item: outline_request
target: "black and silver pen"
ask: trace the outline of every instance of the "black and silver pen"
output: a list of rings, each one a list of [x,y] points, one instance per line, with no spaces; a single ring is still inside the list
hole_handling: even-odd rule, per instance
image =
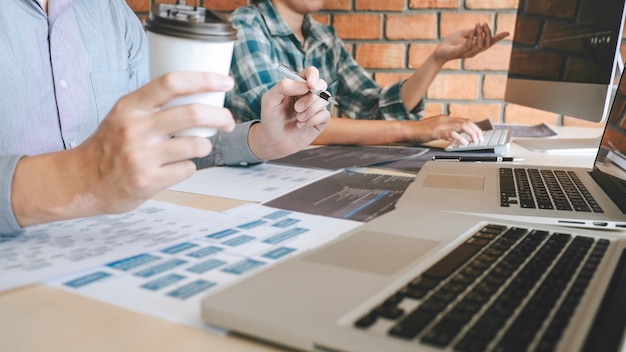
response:
[[[461,162],[510,162],[520,160],[513,157],[491,156],[479,157],[481,156],[452,156],[446,155],[444,156],[433,156],[432,159],[435,160],[458,161]]]
[[[307,82],[295,72],[285,65],[280,64],[276,66],[280,74],[287,78],[294,80],[298,82]],[[339,105],[337,101],[332,96],[330,93],[324,90],[319,90],[314,88],[310,88],[310,92],[335,105]]]

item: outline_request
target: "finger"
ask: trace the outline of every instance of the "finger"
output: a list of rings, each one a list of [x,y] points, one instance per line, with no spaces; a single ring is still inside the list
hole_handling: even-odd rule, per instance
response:
[[[201,104],[189,104],[165,109],[155,113],[154,118],[155,128],[158,132],[166,135],[170,135],[193,127],[205,127],[214,128],[226,131],[230,131],[234,128],[235,124],[232,114],[229,109]]]
[[[166,189],[182,181],[191,177],[196,171],[196,164],[190,160],[181,160],[179,161],[169,163],[162,166],[158,169],[155,175],[153,184],[156,189]]]
[[[303,122],[308,120],[313,116],[317,115],[320,112],[330,112],[325,108],[328,106],[328,102],[322,99],[318,99],[314,104],[309,107],[302,112],[297,113],[296,116],[297,120]]]
[[[485,25],[479,25],[477,29],[477,40],[476,45],[477,43],[477,50],[478,48],[480,52],[481,51],[486,47],[488,31],[485,30]]]
[[[327,84],[324,80],[319,77],[319,71],[315,66],[310,66],[303,70],[302,73],[310,88],[314,88],[320,90],[324,90],[327,88]]]
[[[466,44],[465,42],[465,47],[469,49],[473,48],[477,39],[477,27],[474,27],[474,28],[471,32],[467,37]]]
[[[153,110],[162,106],[174,98],[179,96],[205,92],[224,92],[234,88],[234,82],[231,77],[214,73],[206,72],[173,72],[157,78],[130,94],[126,97],[129,102],[140,109],[149,110]]]
[[[486,24],[483,25],[484,41],[484,47],[487,48],[491,46],[492,44],[492,37],[490,29],[488,25]]]
[[[288,79],[282,79],[262,96],[262,105],[266,108],[271,109],[281,105],[285,100],[286,97],[296,97],[306,95],[309,91],[308,83],[298,82]]]
[[[161,161],[161,165],[163,165],[196,158],[200,158],[208,156],[212,149],[212,144],[209,139],[201,137],[178,137],[176,138],[172,138],[162,143],[158,147],[158,155]]]
[[[313,115],[308,117],[305,121],[298,121],[296,126],[301,129],[310,128],[314,128],[321,132],[326,125],[329,121],[330,117],[330,113],[326,110],[321,110],[323,111],[319,111]]]
[[[483,138],[482,130],[474,123],[470,122],[471,123],[467,123],[463,124],[462,128],[462,132],[463,132],[469,136],[474,143],[476,143],[482,140]]]
[[[305,113],[308,111],[316,111],[325,109],[330,103],[326,100],[314,94],[308,94],[297,100],[294,105],[294,109],[298,115]]]
[[[468,143],[467,139],[462,136],[457,131],[453,130],[451,130],[450,133],[450,138],[451,140],[459,142],[462,145],[467,145]]]
[[[494,44],[500,41],[508,36],[509,36],[510,33],[508,32],[502,32],[504,33],[499,33],[494,36],[492,40],[492,44]]]

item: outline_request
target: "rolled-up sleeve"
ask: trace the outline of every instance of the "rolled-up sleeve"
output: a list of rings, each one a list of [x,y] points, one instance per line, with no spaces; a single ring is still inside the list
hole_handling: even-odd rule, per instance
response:
[[[13,177],[17,164],[21,157],[22,156],[1,156],[0,159],[0,234],[13,234],[22,231],[22,229],[17,222],[11,206],[11,188]]]
[[[248,144],[248,133],[250,128],[254,123],[258,123],[258,120],[254,120],[243,123],[238,123],[232,132],[219,132],[210,138],[213,145],[213,152],[204,158],[199,158],[194,160],[198,169],[214,166],[241,166],[258,164],[264,162],[256,157],[251,150]]]

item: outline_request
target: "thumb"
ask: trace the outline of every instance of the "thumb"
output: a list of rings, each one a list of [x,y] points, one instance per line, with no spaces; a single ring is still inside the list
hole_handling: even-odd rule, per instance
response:
[[[300,96],[305,94],[309,92],[308,86],[306,82],[297,82],[293,80],[288,79],[284,79],[280,81],[263,95],[263,99],[264,103],[268,104],[268,107],[273,107],[281,104],[287,97]]]

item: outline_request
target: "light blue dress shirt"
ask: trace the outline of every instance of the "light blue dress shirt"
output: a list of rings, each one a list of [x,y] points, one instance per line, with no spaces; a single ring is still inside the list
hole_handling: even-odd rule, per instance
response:
[[[16,221],[10,203],[12,178],[18,161],[21,157],[74,148],[92,134],[117,100],[148,81],[147,38],[140,21],[124,0],[50,0],[47,15],[37,0],[3,0],[0,15],[0,234],[13,233],[22,230]],[[251,123],[238,125],[232,133],[219,133],[213,137],[214,151],[210,156],[196,161],[197,166],[245,164],[260,162],[247,147],[247,133]]]

